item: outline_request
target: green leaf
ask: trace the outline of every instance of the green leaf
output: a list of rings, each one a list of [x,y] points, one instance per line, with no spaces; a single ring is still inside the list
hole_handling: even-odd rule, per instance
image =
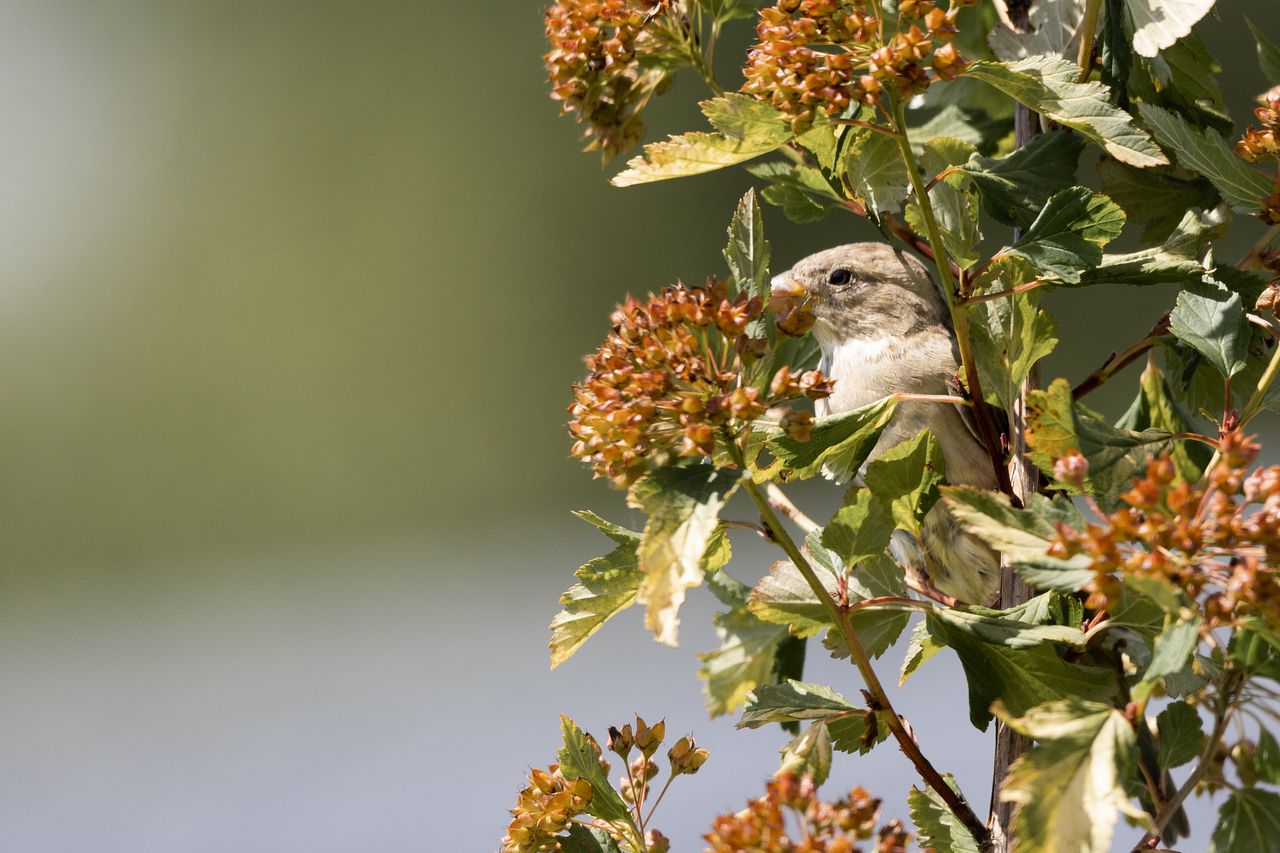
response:
[[[697,0],[697,3],[711,19],[719,23],[740,19],[749,19],[755,16],[759,3],[754,0]]]
[[[1135,431],[1153,428],[1176,434],[1195,431],[1193,425],[1175,400],[1162,370],[1150,363],[1141,374],[1139,394],[1130,408],[1117,424],[1118,428]],[[1211,452],[1205,444],[1189,441],[1174,441],[1171,446],[1171,457],[1181,481],[1195,484],[1199,480],[1211,456]]]
[[[1161,769],[1165,771],[1181,766],[1191,761],[1199,755],[1204,745],[1205,736],[1202,730],[1202,720],[1193,708],[1184,701],[1176,701],[1167,706],[1157,717],[1157,727],[1159,742],[1159,764]]]
[[[788,220],[803,224],[820,220],[832,211],[842,208],[842,203],[829,187],[820,171],[812,167],[781,163],[766,163],[747,167],[752,174],[763,179],[774,181],[761,192],[761,197],[768,203],[782,208]]]
[[[822,532],[821,543],[840,557],[846,565],[858,564],[883,553],[887,547],[893,530],[893,517],[889,506],[869,490],[857,489]]]
[[[1249,168],[1214,130],[1193,128],[1177,115],[1144,103],[1140,108],[1141,115],[1151,127],[1157,139],[1176,154],[1180,165],[1204,176],[1214,185],[1233,210],[1243,213],[1257,213],[1260,209],[1260,201],[1272,191],[1271,183],[1260,173]]]
[[[994,148],[996,140],[1010,132],[1006,122],[994,121],[978,111],[964,108],[956,104],[948,104],[931,118],[918,126],[909,128],[908,135],[917,158],[923,155],[925,143],[938,137],[948,137],[984,150]]]
[[[755,426],[756,430],[764,435],[766,446],[782,466],[791,471],[789,479],[805,479],[828,467],[827,475],[842,479],[849,479],[859,470],[890,420],[896,407],[896,399],[889,397],[848,412],[817,418],[807,441],[800,441],[789,436],[777,427]]]
[[[1084,487],[1097,498],[1104,510],[1110,511],[1118,504],[1119,496],[1145,468],[1148,458],[1162,449],[1169,441],[1169,434],[1157,429],[1135,433],[1113,427],[1084,407],[1073,402],[1071,388],[1065,379],[1056,379],[1047,389],[1031,391],[1028,395],[1028,408],[1026,436],[1031,460],[1044,472],[1051,474],[1054,461],[1073,449],[1082,453],[1090,463]]]
[[[553,620],[550,626],[552,637],[549,645],[552,669],[568,660],[609,618],[634,604],[645,574],[639,570],[637,551],[641,535],[611,524],[591,514],[579,513],[586,518],[621,544],[609,554],[589,561],[577,570],[576,575],[580,581],[562,595],[560,601],[564,608]]]
[[[644,575],[637,597],[638,602],[646,606],[646,626],[659,642],[673,646],[677,644],[678,610],[684,599],[686,590],[701,583],[703,575],[702,559],[718,524],[718,513],[740,481],[739,473],[716,469],[709,462],[685,466],[656,469],[634,484],[628,496],[629,504],[645,511],[648,519],[638,550],[639,569]]]
[[[915,436],[882,453],[868,464],[864,479],[871,493],[883,503],[887,503],[894,523],[900,528],[915,533],[919,531],[921,521],[940,497],[938,488],[945,480],[945,461],[937,441],[929,430],[923,430]]]
[[[704,681],[704,693],[709,714],[713,717],[731,712],[743,703],[751,691],[763,685],[777,683],[784,660],[780,659],[795,641],[786,627],[764,622],[749,611],[744,600],[742,606],[717,614],[712,620],[721,644],[716,651],[698,655],[702,663],[698,674]]]
[[[977,615],[959,610],[937,610],[929,611],[926,617],[929,632],[934,638],[955,650],[960,658],[969,685],[971,722],[978,729],[985,731],[992,717],[991,706],[998,698],[1012,715],[1019,716],[1042,703],[1074,697],[1083,700],[1110,701],[1117,690],[1113,677],[1107,670],[1064,661],[1055,649],[1056,644],[1083,642],[1080,630],[1061,626],[1028,625],[1017,621]]]
[[[1137,746],[1133,729],[1122,713],[1107,704],[1070,699],[1037,708],[1021,718],[1001,713],[1001,718],[1017,730],[1043,742],[1015,763],[1001,791],[1001,799],[1019,805],[1014,820],[1014,833],[1020,849],[1088,853],[1109,853],[1115,824],[1120,813],[1129,809],[1125,783],[1137,764]]]
[[[983,389],[1005,409],[1011,411],[1019,399],[1022,385],[1036,363],[1051,353],[1058,344],[1058,327],[1052,316],[1038,306],[1039,296],[1035,292],[1015,294],[975,305],[971,310],[971,338]],[[1016,259],[1007,257],[997,262],[1001,267],[1026,266]],[[1003,286],[1012,287],[1025,282],[1014,279],[1007,281],[998,276],[996,280]]]
[[[979,225],[979,197],[977,191],[963,175],[957,171],[938,181],[929,193],[936,220],[949,255],[962,268],[966,269],[981,259],[977,247],[983,238]],[[967,162],[971,156],[976,156],[972,145],[952,138],[938,137],[924,143],[921,164],[927,173],[940,174],[949,167],[957,167]],[[927,229],[917,200],[913,199],[905,209],[906,222],[919,233],[926,233]]]
[[[1151,659],[1139,683],[1134,686],[1132,693],[1136,701],[1143,702],[1149,697],[1154,689],[1166,677],[1182,670],[1198,645],[1200,624],[1199,618],[1192,618],[1174,624],[1163,631],[1156,639]]]
[[[1280,681],[1280,636],[1273,632],[1257,620],[1251,620],[1240,626],[1232,638],[1228,648],[1230,658],[1251,675],[1258,675]]]
[[[1003,252],[1024,257],[1043,272],[1069,282],[1079,282],[1085,269],[1099,265],[1102,259],[1102,248],[1122,231],[1125,220],[1124,211],[1107,197],[1084,187],[1071,187],[1052,196],[1023,236]]]
[[[1080,285],[1108,284],[1143,285],[1195,282],[1201,280],[1207,273],[1200,260],[1204,255],[1209,242],[1220,230],[1205,221],[1200,212],[1194,209],[1186,211],[1179,223],[1161,245],[1124,254],[1104,254],[1099,265],[1084,272]]]
[[[1211,210],[1218,202],[1217,190],[1206,179],[1188,176],[1172,167],[1138,169],[1110,159],[1102,159],[1098,166],[1101,179],[1101,191],[1113,199],[1125,211],[1128,223],[1140,225],[1139,240],[1144,244],[1163,240],[1197,210]]]
[[[1274,785],[1280,785],[1280,745],[1272,734],[1265,728],[1259,728],[1257,743],[1254,759],[1255,768],[1262,780]]]
[[[1245,21],[1254,37],[1257,44],[1257,52],[1259,65],[1270,86],[1280,85],[1280,48],[1246,16]]]
[[[1062,125],[1073,128],[1101,146],[1117,160],[1140,167],[1166,164],[1168,161],[1146,133],[1135,126],[1129,115],[1111,104],[1107,87],[1095,82],[1078,83],[1079,67],[1073,62],[1061,58],[1038,56],[1011,63],[973,62],[962,74],[986,82],[1033,110]]]
[[[737,288],[755,297],[767,299],[770,291],[770,282],[768,271],[771,250],[768,242],[765,238],[760,208],[756,200],[754,189],[749,189],[737,206],[728,230],[729,241],[723,253]]]
[[[749,694],[738,728],[758,728],[769,723],[826,719],[838,715],[861,710],[829,687],[790,680],[785,683],[760,687]]]
[[[891,733],[887,718],[888,712],[863,709],[854,715],[831,719],[826,722],[831,736],[834,749],[845,753],[865,755],[877,745],[887,740]]]
[[[1026,145],[1001,158],[990,158],[975,154],[963,168],[981,193],[984,210],[1001,224],[1026,228],[1034,221],[1051,196],[1072,186],[1083,143],[1079,137],[1062,130],[1036,136]]]
[[[1240,295],[1217,281],[1208,279],[1190,285],[1179,294],[1170,318],[1170,329],[1175,336],[1191,346],[1204,357],[1226,378],[1233,376],[1246,366],[1250,333]]]
[[[899,687],[924,663],[946,647],[929,634],[925,622],[921,621],[916,624],[910,635],[905,656],[900,670]]]
[[[621,797],[609,782],[600,763],[598,745],[568,717],[561,714],[563,744],[557,754],[562,774],[570,781],[584,778],[593,788],[593,796],[587,808],[587,813],[606,821],[624,821],[634,827],[630,811]]]
[[[918,840],[922,849],[932,850],[936,853],[979,853],[980,847],[964,824],[956,817],[937,792],[930,788],[922,790],[913,786],[908,796],[910,817],[917,830]],[[944,774],[944,779],[951,788],[960,793],[952,774]]]
[[[1280,849],[1280,794],[1255,788],[1245,788],[1233,792],[1221,807],[1217,824],[1207,853],[1278,853]]]
[[[1039,55],[1063,56],[1070,53],[1073,57],[1086,4],[1081,0],[1061,0],[1046,2],[1031,3],[1026,11],[1027,21],[1023,32],[1017,32],[1004,26],[995,26],[987,39],[997,58],[1008,61]]]
[[[1128,94],[1135,99],[1167,109],[1179,114],[1191,124],[1213,127],[1229,134],[1232,129],[1232,121],[1223,101],[1223,94],[1215,75],[1223,70],[1197,35],[1191,34],[1179,40],[1154,58],[1142,58],[1139,63],[1147,73],[1145,81],[1140,75],[1133,75]]]
[[[907,196],[909,181],[907,169],[895,140],[884,134],[861,128],[849,143],[845,161],[847,178],[856,196],[862,200],[869,209],[878,213],[895,212]]]
[[[1133,48],[1140,56],[1153,57],[1190,33],[1194,25],[1213,7],[1215,0],[1124,0],[1133,24]]]
[[[567,831],[567,835],[559,837],[559,845],[563,853],[621,853],[616,841],[605,831],[588,827],[575,823],[570,825]]]
[[[965,529],[994,549],[1005,555],[1022,578],[1038,588],[1074,592],[1092,579],[1091,560],[1084,554],[1065,559],[1048,556],[1047,550],[1056,532],[1054,524],[1060,522],[1075,528],[1083,527],[1083,519],[1070,502],[1062,498],[1053,499],[1037,494],[1030,495],[1027,509],[1015,509],[1004,494],[966,487],[942,487],[945,504]]]
[[[645,145],[643,154],[629,161],[628,168],[610,180],[614,186],[623,187],[709,172],[749,160],[777,149],[792,139],[793,134],[779,111],[764,102],[747,95],[732,93],[701,103],[700,107],[717,132],[690,132]]]
[[[780,765],[778,773],[793,773],[798,776],[811,775],[815,785],[821,785],[829,777],[832,758],[832,740],[828,726],[823,720],[812,724],[794,739],[780,749]]]
[[[790,561],[777,561],[772,564],[769,574],[764,576],[753,590],[749,606],[752,613],[765,622],[788,626],[792,634],[799,637],[813,636],[832,626],[827,611],[796,567]],[[836,579],[833,574],[819,573],[830,595],[836,595]]]

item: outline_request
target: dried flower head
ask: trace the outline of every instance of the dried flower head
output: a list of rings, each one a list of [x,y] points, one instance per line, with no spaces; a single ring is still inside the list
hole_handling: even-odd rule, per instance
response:
[[[586,125],[587,150],[602,150],[607,159],[634,146],[643,135],[644,126],[639,117],[649,99],[669,82],[670,71],[643,63],[644,55],[660,50],[662,42],[654,33],[667,23],[675,10],[673,0],[561,0],[545,11],[544,23],[550,49],[544,56],[553,98],[561,102],[563,113],[577,112],[578,120]]]
[[[1254,112],[1260,126],[1249,126],[1236,144],[1236,153],[1251,164],[1280,159],[1280,85],[1266,92],[1258,98],[1259,105]],[[1260,201],[1259,217],[1269,224],[1280,223],[1280,181],[1276,181],[1274,191]]]
[[[1091,559],[1094,576],[1086,588],[1090,595],[1088,605],[1099,610],[1110,606],[1120,594],[1124,576],[1161,580],[1183,591],[1204,610],[1206,631],[1257,616],[1273,627],[1280,627],[1280,586],[1275,567],[1280,564],[1280,465],[1246,472],[1258,453],[1258,444],[1235,429],[1225,434],[1220,442],[1221,459],[1203,489],[1180,480],[1167,453],[1150,460],[1145,476],[1135,481],[1122,498],[1126,505],[1080,531],[1061,524],[1048,553],[1062,558],[1084,553]]]
[[[592,799],[593,789],[587,781],[582,779],[567,781],[561,773],[558,765],[552,764],[546,770],[534,769],[529,774],[529,785],[520,792],[516,807],[511,810],[513,817],[501,842],[503,853],[533,853],[537,851],[556,851],[560,849],[557,836],[568,828],[570,821],[585,810]]]
[[[862,849],[855,842],[874,839],[876,853],[895,853],[906,850],[912,836],[895,820],[876,830],[881,803],[862,788],[856,788],[845,798],[835,802],[827,802],[818,798],[811,778],[783,772],[767,784],[765,796],[749,802],[742,812],[717,816],[710,833],[704,836],[708,853],[853,853]],[[788,834],[788,823],[799,828],[800,840],[793,840]]]
[[[763,301],[744,292],[732,297],[724,281],[711,281],[705,287],[672,286],[642,302],[631,297],[613,313],[613,329],[597,352],[586,359],[590,375],[574,387],[575,401],[570,407],[569,430],[574,441],[571,454],[623,488],[650,468],[671,464],[681,457],[712,456],[724,440],[735,437],[774,405],[802,397],[814,399],[831,394],[833,383],[816,370],[794,377],[783,367],[764,391],[744,379],[745,364],[754,360],[755,345],[741,343],[749,324],[763,315]],[[636,745],[640,746],[641,730],[636,728]]]
[[[965,60],[950,41],[956,33],[956,16],[961,4],[952,2],[945,10],[929,0],[907,0],[899,3],[898,32],[883,40],[873,0],[782,0],[761,11],[757,31],[758,40],[748,55],[743,91],[769,101],[789,116],[796,133],[808,128],[819,114],[836,117],[855,104],[876,105],[887,86],[907,97],[920,92],[938,79],[951,80],[964,68]]]

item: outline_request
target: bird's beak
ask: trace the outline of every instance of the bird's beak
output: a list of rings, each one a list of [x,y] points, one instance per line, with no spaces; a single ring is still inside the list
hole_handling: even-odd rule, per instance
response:
[[[790,270],[774,276],[771,281],[771,293],[772,297],[799,298],[809,295],[807,290],[801,282],[793,277]]]

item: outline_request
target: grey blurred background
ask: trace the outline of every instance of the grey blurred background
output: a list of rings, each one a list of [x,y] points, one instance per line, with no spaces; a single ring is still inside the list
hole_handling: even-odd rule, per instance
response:
[[[627,613],[557,672],[547,673],[546,626],[575,567],[608,544],[567,510],[589,506],[620,522],[637,521],[619,497],[569,460],[562,422],[570,386],[620,296],[719,271],[725,221],[750,179],[739,171],[629,191],[609,188],[597,157],[578,153],[577,128],[545,97],[539,3],[225,2],[0,2],[1,134],[0,451],[0,850],[13,853],[212,851],[482,851],[494,849],[526,768],[552,761],[560,710],[596,732],[636,711],[697,735],[715,754],[699,776],[676,785],[658,820],[682,852],[695,849],[712,816],[759,794],[783,738],[776,730],[734,733],[731,720],[706,720],[692,652],[713,648],[708,594],[693,593],[678,653],[655,646]],[[1077,378],[1136,336],[1173,300],[1169,291],[1097,290],[1054,298],[1066,341],[1044,372]],[[967,729],[957,667],[940,655],[902,696],[930,754],[985,804],[989,737]],[[1241,17],[1246,12],[1280,39],[1280,23],[1269,0],[1230,0],[1202,30],[1213,53],[1231,64],[1224,81],[1237,117],[1263,85]],[[841,757],[829,791],[861,782],[885,796],[887,813],[905,817],[906,762],[887,745],[865,760]],[[767,226],[779,263],[872,232],[849,217],[798,230],[769,208]],[[654,133],[697,127],[698,81],[684,77],[653,112]],[[814,659],[809,672],[856,696],[850,668]],[[756,577],[772,556],[741,539],[735,574]],[[1118,415],[1134,386],[1130,373],[1091,402]],[[735,50],[723,50],[724,80],[734,86]],[[801,494],[816,507],[834,499],[820,489]],[[1221,251],[1236,258],[1254,230]]]

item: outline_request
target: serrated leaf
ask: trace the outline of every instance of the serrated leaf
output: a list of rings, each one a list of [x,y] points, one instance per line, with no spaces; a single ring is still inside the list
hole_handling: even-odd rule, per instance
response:
[[[1137,54],[1146,57],[1155,57],[1161,51],[1190,33],[1195,24],[1213,7],[1215,0],[1124,0],[1133,26],[1132,45]]]
[[[1215,130],[1193,128],[1177,115],[1154,106],[1144,104],[1139,106],[1141,114],[1161,144],[1174,151],[1181,166],[1202,175],[1212,183],[1233,210],[1243,213],[1257,213],[1260,209],[1260,201],[1272,191],[1271,183],[1260,173],[1250,168],[1240,159]]]
[[[1280,785],[1280,744],[1267,728],[1259,728],[1254,759],[1255,768],[1261,780],[1274,785]]]
[[[946,479],[945,461],[937,441],[927,429],[882,453],[868,464],[864,479],[871,493],[883,503],[887,504],[893,520],[899,528],[915,533],[919,531],[921,521],[939,498],[938,488]]]
[[[1110,284],[1141,285],[1194,282],[1201,280],[1207,273],[1201,262],[1210,241],[1220,229],[1207,223],[1199,210],[1187,210],[1179,223],[1161,245],[1129,253],[1103,255],[1101,263],[1083,273],[1080,285]]]
[[[1083,187],[1072,187],[1052,195],[1024,235],[1003,252],[1022,256],[1044,273],[1067,282],[1079,282],[1084,271],[1101,263],[1103,247],[1122,232],[1125,220],[1124,212],[1110,198]]]
[[[970,832],[954,814],[933,788],[922,790],[913,786],[908,795],[909,815],[917,830],[918,841],[923,849],[941,853],[979,853],[980,848]],[[944,774],[943,778],[952,789],[960,793],[952,774]]]
[[[1246,16],[1245,21],[1254,37],[1257,44],[1257,54],[1260,69],[1271,86],[1280,85],[1280,48]]]
[[[923,156],[924,143],[938,137],[948,137],[984,150],[994,148],[995,141],[1009,132],[1008,122],[994,121],[976,110],[968,110],[956,104],[948,104],[930,119],[919,125],[909,129],[908,135],[916,156]]]
[[[1143,244],[1165,240],[1194,210],[1210,210],[1218,203],[1218,193],[1207,180],[1182,173],[1172,167],[1139,169],[1111,159],[1102,159],[1098,166],[1101,179],[1101,191],[1113,199],[1125,211],[1129,225],[1140,225],[1139,239]],[[1194,256],[1197,261],[1202,252]]]
[[[893,530],[893,517],[889,506],[870,491],[863,489],[854,491],[844,506],[840,508],[822,532],[821,543],[840,557],[846,565],[858,564],[872,557],[882,554],[887,547]]]
[[[1246,366],[1250,335],[1240,294],[1211,278],[1187,286],[1179,295],[1170,316],[1170,330],[1178,338],[1191,346],[1204,357],[1226,378],[1230,378]]]
[[[967,487],[942,487],[942,494],[947,507],[965,529],[1005,556],[1023,579],[1037,588],[1073,592],[1092,579],[1091,560],[1085,555],[1077,555],[1069,559],[1050,557],[1047,553],[1051,540],[1056,536],[1055,521],[1078,528],[1083,526],[1083,519],[1068,500],[1061,498],[1053,499],[1037,494],[1030,495],[1026,509],[1014,509],[1006,495]]]
[[[781,208],[788,220],[800,224],[806,224],[819,221],[832,211],[840,208],[841,204],[837,201],[820,194],[809,192],[793,184],[780,182],[765,187],[760,196],[768,203]]]
[[[1153,58],[1140,58],[1140,65],[1147,71],[1146,80],[1139,75],[1132,76],[1128,94],[1135,99],[1171,110],[1194,125],[1212,127],[1229,134],[1233,128],[1231,118],[1223,102],[1223,94],[1215,75],[1223,70],[1195,33],[1182,38]]]
[[[1157,729],[1159,741],[1159,764],[1161,769],[1165,771],[1181,766],[1191,761],[1199,755],[1203,748],[1205,737],[1202,728],[1203,724],[1201,719],[1194,709],[1184,701],[1176,701],[1167,706],[1157,717]]]
[[[845,159],[846,176],[856,196],[862,200],[868,208],[878,213],[895,212],[906,198],[909,181],[907,169],[895,140],[885,134],[863,129],[856,133],[849,144]]]
[[[594,792],[586,812],[607,821],[624,821],[634,827],[630,811],[621,797],[609,782],[599,760],[599,754],[589,738],[570,718],[561,714],[562,742],[558,755],[561,772],[570,781],[583,779],[591,785]]]
[[[906,681],[920,666],[946,647],[930,635],[925,624],[922,620],[916,624],[909,638],[906,651],[900,671],[899,682],[900,688]]]
[[[1081,138],[1062,129],[1050,133],[1037,135],[1026,145],[1001,158],[990,158],[975,154],[964,166],[964,170],[977,187],[982,197],[983,209],[997,221],[1010,226],[1029,227],[1053,195],[1072,186],[1083,143]]]
[[[996,26],[988,38],[988,43],[997,58],[1007,61],[1038,55],[1065,56],[1079,40],[1078,34],[1083,18],[1086,4],[1085,0],[1038,0],[1029,6],[1027,25],[1024,32],[1016,32],[1004,26]]]
[[[784,683],[759,687],[748,696],[741,718],[737,728],[758,728],[769,723],[826,719],[838,715],[862,710],[825,685],[813,684],[790,680]]]
[[[749,189],[738,204],[728,229],[729,242],[723,253],[737,288],[748,293],[752,296],[767,299],[770,291],[770,282],[768,271],[771,249],[765,237],[761,212],[753,189]]]
[[[1058,345],[1058,327],[1052,316],[1039,307],[1038,295],[1034,293],[1020,293],[981,303],[971,309],[971,339],[984,391],[994,396],[1001,407],[1011,411],[1019,399],[1022,385],[1036,363],[1051,353]],[[1008,286],[1015,286],[1024,282],[1018,281]]]
[[[780,749],[780,766],[777,774],[792,773],[798,776],[811,775],[815,785],[821,785],[829,777],[832,758],[832,739],[827,725],[823,720],[812,724],[794,739]]]
[[[1001,718],[1022,733],[1043,741],[1015,763],[1001,791],[1001,799],[1018,805],[1014,820],[1014,835],[1018,840],[1017,850],[1074,851],[1081,853],[1110,853],[1114,827],[1120,812],[1127,809],[1125,782],[1135,767],[1138,753],[1134,731],[1121,712],[1106,704],[1072,699],[1041,706],[1022,719],[1002,711]]]
[[[692,465],[657,469],[634,484],[628,496],[629,504],[645,511],[648,518],[638,550],[638,566],[644,577],[637,596],[638,602],[646,606],[646,626],[659,642],[673,646],[677,645],[678,611],[687,589],[702,583],[702,558],[717,527],[719,511],[740,481],[738,471],[717,470],[709,462]]]
[[[1131,407],[1117,423],[1118,428],[1135,431],[1153,428],[1176,434],[1194,431],[1193,425],[1174,398],[1162,370],[1150,363],[1141,374],[1139,393]],[[1212,454],[1208,447],[1198,442],[1176,441],[1171,445],[1171,456],[1178,476],[1182,481],[1194,484],[1199,480]]]
[[[962,174],[957,172],[948,175],[935,184],[929,193],[937,225],[948,254],[963,270],[971,267],[981,258],[977,248],[982,239],[979,223],[979,193]],[[940,174],[946,169],[964,164],[974,153],[974,147],[966,142],[947,137],[938,137],[924,143],[920,163],[927,173]],[[927,233],[927,228],[918,201],[913,198],[907,205],[904,215],[908,225],[919,233]]]
[[[1044,472],[1051,475],[1054,461],[1074,449],[1082,453],[1090,463],[1084,487],[1097,498],[1104,510],[1110,511],[1118,504],[1119,496],[1145,467],[1148,457],[1157,453],[1168,443],[1170,435],[1159,429],[1134,433],[1114,428],[1084,407],[1074,403],[1070,386],[1065,379],[1055,379],[1047,389],[1029,391],[1026,435],[1030,459]]]
[[[964,668],[969,689],[971,723],[980,730],[985,730],[992,718],[991,706],[998,698],[1011,715],[1018,716],[1041,704],[1070,697],[1101,702],[1111,701],[1118,688],[1107,670],[1064,661],[1055,648],[1057,644],[1080,641],[1083,636],[1078,630],[1062,626],[1041,626],[954,610],[936,609],[925,616],[929,632],[936,639],[956,651]]]
[[[552,637],[549,644],[552,669],[567,661],[608,619],[634,604],[645,575],[638,569],[637,545],[632,544],[620,546],[608,555],[594,559],[583,565],[578,571],[581,582],[571,587],[561,596],[560,601],[564,608],[551,622]]]
[[[616,841],[605,831],[574,823],[569,826],[566,835],[559,838],[559,846],[563,853],[621,853]]]
[[[741,606],[714,616],[713,621],[721,646],[715,651],[698,655],[702,663],[698,674],[704,680],[704,692],[708,713],[713,717],[731,712],[742,704],[753,689],[779,681],[780,654],[787,645],[795,641],[785,626],[763,622],[747,609],[745,602]]]
[[[1255,788],[1245,788],[1233,792],[1222,805],[1216,827],[1207,853],[1280,853],[1280,794]]]
[[[1166,677],[1182,670],[1198,645],[1199,637],[1200,621],[1198,617],[1178,622],[1165,629],[1157,637],[1153,648],[1151,661],[1147,666],[1140,681],[1131,692],[1137,702],[1145,702],[1155,688]]]
[[[1129,115],[1111,104],[1107,87],[1095,82],[1078,83],[1079,67],[1073,62],[1061,58],[1038,56],[1011,63],[973,62],[962,74],[986,82],[1033,110],[1058,123],[1075,129],[1101,146],[1117,160],[1139,167],[1167,164],[1167,159],[1146,133],[1135,126]]]
[[[895,411],[896,399],[886,398],[848,412],[816,418],[808,441],[800,441],[787,435],[779,428],[758,425],[754,428],[765,437],[766,446],[784,468],[791,470],[791,479],[803,479],[811,477],[828,466],[835,477],[850,478],[857,472],[872,450]]]

